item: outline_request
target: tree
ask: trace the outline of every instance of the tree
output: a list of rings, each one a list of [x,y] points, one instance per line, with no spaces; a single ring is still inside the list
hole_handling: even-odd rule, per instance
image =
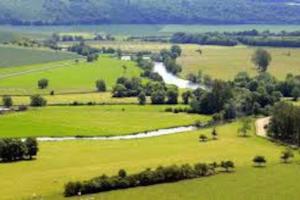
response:
[[[126,87],[122,84],[117,84],[113,89],[113,97],[125,97],[127,92],[127,91]]]
[[[259,156],[255,156],[252,161],[253,161],[256,166],[261,166],[265,165],[267,161],[266,160],[264,156],[257,155]]]
[[[4,96],[3,97],[2,99],[3,103],[4,107],[5,107],[9,108],[13,106],[13,101],[11,96],[6,96],[8,95]]]
[[[146,103],[146,96],[144,92],[141,92],[138,96],[138,101],[140,105],[145,105]]]
[[[87,62],[93,62],[98,60],[99,55],[95,53],[91,54],[88,54],[87,57]]]
[[[106,84],[104,80],[98,80],[97,79],[96,84],[97,91],[101,92],[105,92],[106,90]]]
[[[173,58],[177,58],[177,57],[181,56],[182,52],[182,50],[180,46],[178,45],[173,45],[171,48],[172,56]]]
[[[38,143],[36,139],[37,138],[26,138],[25,143],[24,141],[26,148],[26,156],[29,156],[30,160],[31,160],[33,156],[36,156],[39,149],[38,147]]]
[[[38,87],[39,89],[43,89],[47,88],[49,83],[48,79],[40,79],[38,82]]]
[[[186,91],[182,93],[182,99],[184,104],[189,104],[190,100],[190,99],[192,96],[192,92],[190,91]]]
[[[280,156],[281,160],[285,163],[288,163],[289,159],[293,158],[294,156],[294,155],[293,151],[289,148],[287,148],[287,149],[283,151],[281,157]]]
[[[47,105],[47,102],[42,96],[38,95],[34,95],[29,98],[31,98],[31,102],[30,105],[34,107],[42,107]]]
[[[217,140],[218,134],[215,127],[214,129],[213,127],[212,133],[211,131],[212,137],[214,140]]]
[[[224,168],[226,172],[230,172],[230,169],[234,169],[235,167],[234,163],[231,161],[222,161],[220,165],[220,167]]]
[[[154,90],[156,91],[152,92],[151,96],[151,100],[152,104],[163,104],[165,103],[165,99],[166,95],[164,90],[158,89],[159,90]]]
[[[251,120],[248,118],[244,118],[242,121],[242,125],[239,129],[238,131],[241,135],[242,134],[243,137],[246,137],[248,133],[249,130],[251,130]]]
[[[269,65],[272,60],[272,58],[268,51],[267,51],[263,49],[257,49],[252,56],[252,62],[257,66],[259,71],[262,72],[268,71],[267,70],[267,69]]]
[[[199,141],[201,142],[205,142],[209,139],[208,138],[206,135],[202,134],[199,136]]]
[[[126,178],[127,177],[127,173],[124,169],[120,169],[122,170],[119,170],[118,175],[120,178]]]
[[[300,96],[300,91],[299,87],[294,87],[291,94],[292,94],[293,100],[296,101],[297,101]]]
[[[170,104],[177,104],[178,102],[178,88],[176,87],[170,87],[169,89],[168,87],[166,94],[167,98],[167,102],[165,103]]]

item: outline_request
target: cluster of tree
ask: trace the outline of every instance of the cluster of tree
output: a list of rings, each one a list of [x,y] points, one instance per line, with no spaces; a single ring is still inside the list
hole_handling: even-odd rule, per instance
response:
[[[20,46],[25,47],[41,47],[42,45],[39,41],[24,37],[20,38],[14,40],[10,42],[11,44]]]
[[[120,170],[118,175],[109,177],[105,175],[92,179],[88,181],[78,182],[70,182],[65,185],[64,194],[67,197],[88,194],[104,192],[109,191],[137,187],[142,186],[146,186],[165,183],[171,182],[175,182],[183,180],[204,177],[214,175],[218,167],[224,168],[226,172],[228,172],[235,167],[233,161],[224,161],[219,164],[215,163],[210,164],[202,163],[198,163],[193,166],[186,164],[179,166],[175,165],[164,167],[160,166],[154,170],[148,169],[145,170],[136,174],[128,175],[125,170]]]
[[[80,55],[85,56],[87,56],[87,60],[88,62],[92,62],[98,59],[98,55],[101,51],[99,49],[95,48],[93,48],[87,45],[83,42],[78,43],[80,44],[75,44],[67,49],[69,50],[67,51],[75,52]]]
[[[173,45],[170,50],[166,49],[162,49],[160,52],[160,59],[164,64],[166,68],[167,71],[173,74],[176,74],[181,72],[182,70],[182,66],[176,63],[176,58],[182,55],[182,51],[181,47],[177,45]]]
[[[106,92],[107,88],[106,89],[106,84],[104,80],[99,79],[98,81],[97,79],[95,86],[96,84],[97,91],[102,92]]]
[[[260,32],[254,29],[254,30],[235,32],[218,32],[196,33],[185,33],[181,32],[173,34],[170,41],[174,43],[189,43],[205,45],[212,45],[231,46],[235,46],[241,44],[252,46],[262,46],[285,47],[300,47],[300,38],[298,32],[290,32],[272,33],[268,31]]]
[[[56,42],[60,42],[60,41],[64,42],[71,41],[82,41],[84,40],[83,36],[78,35],[72,36],[74,35],[62,35],[57,33],[53,33],[50,39],[51,40]]]
[[[30,104],[30,106],[35,107],[42,107],[47,105],[47,100],[40,95],[33,95],[29,98],[31,99]]]
[[[9,108],[13,106],[13,100],[11,96],[5,95],[2,97],[3,106],[7,108]]]
[[[285,81],[280,81],[277,80],[269,74],[265,72],[251,78],[245,71],[237,74],[233,81],[229,81],[213,80],[208,90],[198,89],[194,90],[193,92],[189,91],[183,94],[183,99],[185,103],[189,103],[193,112],[207,114],[215,114],[215,117],[221,119],[232,119],[238,116],[257,114],[269,114],[271,110],[271,106],[280,101],[281,97],[289,97],[293,96],[296,100],[300,95],[300,77],[296,76],[288,75]]]
[[[39,80],[38,81],[38,88],[41,89],[46,89],[47,88],[49,84],[49,80],[44,78]]]
[[[146,77],[154,81],[163,81],[162,77],[157,73],[153,71],[154,64],[153,63],[151,60],[147,60],[143,59],[143,55],[138,54],[137,57],[136,61],[138,65],[143,71],[141,74],[142,77]]]
[[[300,145],[300,108],[297,106],[292,105],[294,104],[284,102],[280,102],[275,105],[273,109],[271,121],[269,126],[268,127],[268,132],[269,136],[275,139],[289,143],[293,144]]]
[[[132,79],[125,77],[121,77],[117,79],[116,84],[113,89],[112,94],[113,92],[113,97],[134,97],[138,96],[143,89],[143,87],[141,79],[136,77],[130,78]]]
[[[20,161],[18,160],[30,159],[30,160],[35,156],[36,156],[39,149],[38,148],[38,143],[36,139],[34,138],[26,138],[25,140],[17,139],[5,138],[7,139],[0,139],[0,161],[5,162]]]

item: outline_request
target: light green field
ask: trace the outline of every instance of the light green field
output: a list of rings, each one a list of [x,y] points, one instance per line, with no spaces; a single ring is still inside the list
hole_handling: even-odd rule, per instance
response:
[[[257,74],[256,68],[251,61],[251,57],[256,48],[243,46],[231,47],[207,46],[198,46],[196,49],[195,46],[188,46],[183,49],[183,55],[179,58],[178,62],[184,66],[183,69],[182,76],[185,77],[189,73],[197,73],[198,70],[202,70],[203,73],[211,75],[214,78],[227,79],[225,80],[232,79],[239,72],[244,71],[248,72],[251,76]],[[295,75],[300,74],[300,62],[299,58],[300,54],[300,49],[292,48],[264,48],[271,53],[272,57],[272,61],[270,65],[268,70],[271,74],[280,79],[284,79],[287,73],[292,73]],[[200,48],[203,52],[202,55],[195,51]],[[286,55],[290,52],[290,56]]]
[[[179,114],[174,114],[169,112],[165,112],[165,108],[170,106],[156,106],[120,105],[115,105],[113,106],[64,106],[40,108],[36,109],[32,108],[26,112],[9,114],[0,116],[0,137],[15,137],[38,136],[108,136],[132,134],[139,132],[154,130],[162,128],[167,128],[185,125],[191,125],[197,120],[204,121],[208,121],[211,117],[201,115],[181,113]]]
[[[88,63],[84,62],[76,63],[74,62],[61,65],[62,64],[52,65],[45,65],[38,69],[38,65],[35,71],[28,71],[24,69],[25,73],[18,72],[19,75],[0,79],[0,94],[31,94],[35,93],[44,94],[48,94],[52,89],[57,93],[85,92],[92,92],[96,90],[95,85],[95,81],[102,78],[106,82],[108,89],[111,89],[115,83],[117,78],[121,76],[140,76],[140,70],[134,62],[123,61],[105,56],[99,58],[98,62]],[[45,90],[41,90],[37,88],[37,81],[43,78],[47,78],[49,81],[49,87]],[[122,67],[123,65],[127,66],[126,72]]]
[[[66,52],[57,52],[43,49],[31,48],[26,48],[7,46],[0,46],[0,68],[5,67],[17,66],[26,65],[30,65],[34,64],[51,62],[56,61],[67,60],[79,58],[79,56],[75,54]]]
[[[250,199],[297,199],[299,195],[299,164],[280,164],[279,157],[283,148],[256,136],[245,138],[237,136],[237,129],[241,127],[239,123],[233,123],[217,128],[220,140],[203,143],[198,142],[199,133],[207,134],[210,138],[211,129],[207,129],[188,133],[146,139],[125,141],[85,141],[50,143],[40,143],[41,150],[37,160],[30,162],[21,162],[9,164],[0,164],[1,194],[2,199],[20,199],[24,197],[30,197],[37,196],[41,199],[52,200],[62,199],[63,185],[70,180],[85,180],[105,173],[109,175],[116,173],[121,168],[126,169],[130,174],[149,167],[153,168],[162,165],[217,161],[231,159],[237,164],[236,172],[232,174],[217,175],[213,177],[181,182],[173,184],[167,184],[99,194],[93,198],[89,196],[78,198],[84,200],[91,199],[104,200],[127,199],[138,200],[142,199],[148,200],[157,199],[161,200],[185,199],[189,200],[194,199]],[[259,153],[267,157],[268,163],[266,168],[258,169],[252,167],[252,158]],[[295,159],[299,160],[298,155]]]

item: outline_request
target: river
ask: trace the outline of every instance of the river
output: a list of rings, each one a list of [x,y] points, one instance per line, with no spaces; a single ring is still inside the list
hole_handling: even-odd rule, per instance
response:
[[[155,62],[153,71],[159,74],[163,79],[166,84],[170,84],[175,85],[179,88],[184,89],[193,89],[201,88],[205,89],[205,87],[198,84],[195,84],[187,80],[183,79],[180,78],[175,75],[174,75],[166,70],[166,68],[163,63],[159,62]]]

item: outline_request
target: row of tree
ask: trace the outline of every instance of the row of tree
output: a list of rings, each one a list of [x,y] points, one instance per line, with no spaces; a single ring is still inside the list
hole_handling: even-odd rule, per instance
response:
[[[120,170],[118,175],[109,177],[105,175],[92,179],[88,181],[80,182],[70,182],[65,185],[64,195],[67,197],[79,195],[89,194],[102,192],[121,189],[131,188],[141,186],[145,186],[158,184],[172,182],[176,182],[181,180],[197,178],[214,175],[218,167],[224,168],[227,172],[235,167],[233,161],[224,161],[219,164],[215,163],[210,164],[202,163],[198,163],[193,166],[186,164],[179,166],[175,165],[164,167],[159,167],[154,170],[148,169],[136,174],[131,175],[127,175],[126,170]]]
[[[34,95],[30,96],[30,106],[35,107],[42,107],[47,105],[47,100],[40,95]],[[13,106],[14,104],[13,100],[11,96],[6,95],[2,97],[2,101],[4,106],[5,107],[9,108]],[[27,109],[21,108],[21,110],[23,110],[22,111]]]
[[[189,43],[205,45],[212,45],[231,46],[235,46],[241,44],[252,46],[262,46],[285,47],[300,47],[300,37],[298,32],[294,32],[288,33],[286,32],[281,34],[277,33],[265,32],[260,33],[254,29],[250,31],[225,33],[218,32],[198,33],[185,33],[181,32],[173,34],[170,40],[173,43]]]
[[[37,140],[34,138],[26,138],[25,140],[17,139],[6,138],[4,139],[0,139],[0,161],[5,162],[20,161],[18,160],[30,159],[30,161],[33,157],[37,155],[39,149]]]

